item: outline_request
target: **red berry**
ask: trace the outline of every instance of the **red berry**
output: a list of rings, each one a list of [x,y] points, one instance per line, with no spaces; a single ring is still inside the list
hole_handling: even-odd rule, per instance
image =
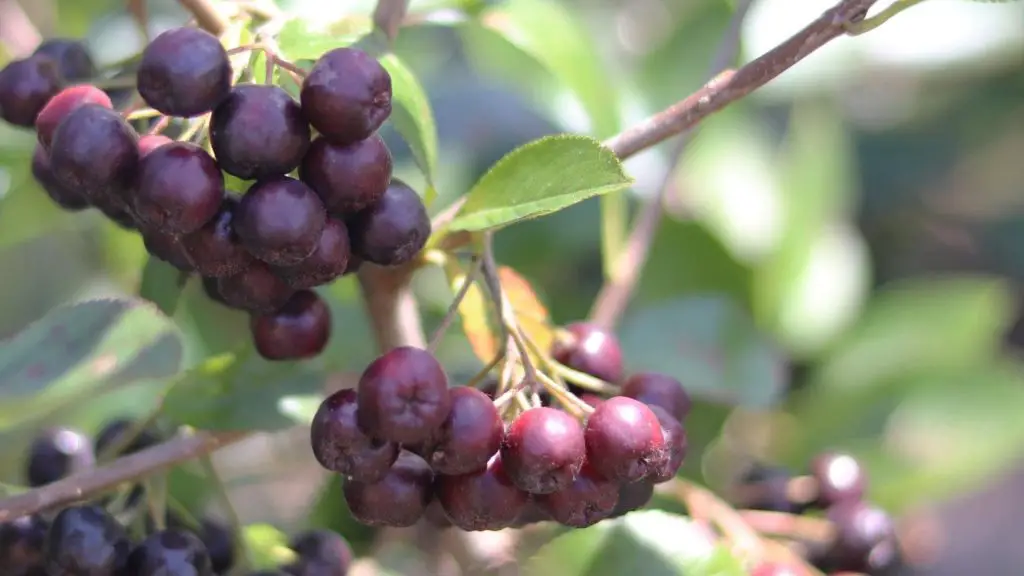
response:
[[[53,96],[41,110],[35,120],[35,124],[38,140],[48,151],[49,149],[57,126],[71,111],[85,104],[93,104],[108,108],[114,108],[108,95],[97,87],[90,85],[76,85],[64,89]]]
[[[428,460],[437,473],[450,475],[465,474],[483,469],[494,454],[500,449],[504,428],[501,418],[491,399],[485,394],[476,389],[461,386],[449,389],[451,405],[449,413],[434,439],[430,443]]]
[[[640,481],[656,473],[665,466],[668,455],[662,429],[657,417],[646,405],[628,397],[618,396],[609,399],[597,407],[587,420],[585,435],[588,458],[596,471],[610,480],[625,483]]]
[[[654,484],[666,482],[674,478],[684,462],[688,447],[688,438],[683,424],[677,420],[665,410],[659,406],[649,405],[650,410],[656,415],[661,426],[666,448],[668,455],[663,465],[655,470],[648,476],[647,481]]]
[[[446,419],[450,411],[451,401],[448,392],[448,378],[441,365],[429,351],[406,346],[393,349],[377,358],[365,369],[358,384],[359,406],[359,422],[362,428],[375,437],[405,444],[417,444],[429,440]]]
[[[352,389],[343,389],[325,399],[314,416],[310,431],[312,451],[317,460],[324,468],[350,477],[356,480],[369,483],[378,482],[384,478],[399,455],[398,445],[391,442],[373,439],[359,428],[357,422],[357,392]]]
[[[554,408],[538,407],[522,412],[508,428],[501,449],[502,458],[505,470],[514,483],[521,489],[532,494],[549,494],[569,487],[582,467],[586,452],[583,430],[578,421],[568,414]]]
[[[677,419],[683,422],[689,412],[692,404],[689,396],[680,382],[674,378],[664,374],[652,372],[643,372],[632,375],[624,384],[621,392],[623,396],[628,396],[646,404],[660,406]]]
[[[499,530],[510,526],[519,518],[529,500],[529,495],[515,486],[505,473],[501,461],[500,455],[495,454],[485,468],[465,474],[440,476],[437,481],[436,491],[437,497],[448,517],[455,526],[468,531]]]
[[[345,499],[353,518],[366,525],[373,526],[407,527],[415,524],[423,515],[432,498],[433,474],[428,464],[421,458],[411,453],[403,451],[383,479],[375,483],[369,483],[351,479],[345,482],[343,489]]]
[[[621,347],[615,335],[595,324],[587,322],[578,322],[564,326],[569,335],[567,340],[556,340],[552,347],[551,353],[555,360],[573,369],[612,383],[618,383],[623,375],[623,364]]]
[[[324,350],[331,332],[331,318],[329,306],[313,291],[303,290],[295,293],[280,309],[268,314],[254,314],[251,318],[250,325],[255,347],[260,356],[269,360],[296,360],[314,357]]]
[[[567,526],[581,528],[593,525],[611,516],[615,509],[619,495],[619,484],[606,479],[589,465],[585,464],[571,484],[557,492],[536,496],[535,501],[553,520]]]

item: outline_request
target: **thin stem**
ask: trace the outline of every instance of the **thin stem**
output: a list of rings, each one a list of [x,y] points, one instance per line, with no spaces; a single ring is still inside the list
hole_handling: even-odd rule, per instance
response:
[[[163,116],[147,131],[147,135],[156,135],[162,133],[170,124],[171,119],[167,116]]]
[[[206,30],[217,37],[221,35],[229,28],[230,23],[216,7],[212,0],[178,0],[179,4],[194,16],[198,26]]]
[[[826,519],[777,512],[756,510],[741,510],[737,512],[750,527],[763,534],[808,542],[827,543],[835,536],[835,527]]]
[[[163,116],[161,112],[151,108],[141,108],[143,109],[134,110],[125,115],[125,119],[130,121],[135,120],[145,119],[159,117]]]
[[[538,374],[540,383],[544,385],[545,389],[568,410],[572,412],[579,417],[582,417],[593,412],[594,408],[573,394],[566,388],[560,384],[548,375],[542,372]]]
[[[482,268],[482,261],[479,257],[474,256],[471,261],[469,269],[464,276],[460,287],[458,291],[455,295],[445,315],[431,337],[428,346],[430,352],[435,353],[445,334],[454,320],[459,311],[459,307],[473,285]]]
[[[887,7],[876,15],[859,21],[853,20],[849,21],[846,26],[846,30],[848,34],[853,36],[860,35],[875,29],[887,22],[895,16],[912,7],[924,1],[925,0],[896,0],[897,1]]]
[[[122,453],[148,428],[152,426],[160,415],[159,407],[150,412],[146,417],[134,420],[129,428],[115,437],[111,443],[105,447],[97,456],[97,461],[102,463],[112,460]]]
[[[612,395],[618,392],[621,389],[615,385],[589,375],[585,373],[574,370],[552,359],[548,365],[552,371],[567,380],[581,387],[593,392]]]
[[[205,454],[199,459],[209,482],[214,488],[217,497],[220,501],[228,520],[234,539],[233,543],[238,557],[244,559],[249,563],[250,557],[246,549],[243,537],[243,525],[231,501],[228,491],[217,470],[210,454]]]
[[[500,317],[509,337],[516,348],[524,369],[526,378],[524,381],[535,387],[539,385],[536,369],[531,359],[522,335],[522,332],[511,304],[503,292],[497,272],[497,266],[493,252],[492,234],[488,233],[483,240],[483,265],[482,270],[485,281],[488,286],[493,299],[499,310]],[[522,382],[519,387],[523,386]]]
[[[148,512],[157,530],[164,530],[166,527],[167,494],[168,496],[166,476],[163,474],[158,474],[150,477],[145,481],[145,490]]]

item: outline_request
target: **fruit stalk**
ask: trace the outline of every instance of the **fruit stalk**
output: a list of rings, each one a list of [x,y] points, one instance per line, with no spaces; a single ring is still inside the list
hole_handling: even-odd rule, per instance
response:
[[[180,4],[195,17],[198,26],[219,37],[229,26],[229,22],[220,12],[216,7],[211,0],[179,0]]]

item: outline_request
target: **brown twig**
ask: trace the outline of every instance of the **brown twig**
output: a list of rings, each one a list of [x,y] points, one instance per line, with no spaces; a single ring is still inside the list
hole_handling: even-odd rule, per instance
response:
[[[212,0],[177,0],[183,7],[193,15],[198,26],[214,35],[219,36],[225,32],[230,24],[229,22],[214,4]]]

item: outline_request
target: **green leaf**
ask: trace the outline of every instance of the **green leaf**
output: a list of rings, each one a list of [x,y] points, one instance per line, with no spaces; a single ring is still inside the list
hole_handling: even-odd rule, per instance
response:
[[[270,569],[275,568],[295,560],[296,556],[295,552],[288,547],[288,536],[270,524],[252,524],[244,527],[242,534],[242,539],[254,569]]]
[[[592,138],[573,135],[560,135],[541,138],[517,148],[498,161],[476,184],[470,191],[465,204],[450,226],[450,230],[464,230],[473,231],[498,228],[522,220],[552,213],[595,196],[619,192],[629,187],[632,182],[613,153]]]
[[[189,276],[160,259],[150,256],[142,272],[142,277],[139,292],[140,297],[154,303],[163,313],[172,316],[176,309],[181,297],[182,291],[187,282]]]
[[[389,120],[408,145],[418,166],[426,178],[428,187],[424,194],[426,203],[430,205],[436,196],[434,184],[436,173],[438,136],[434,118],[426,92],[412,71],[395,54],[385,54],[380,59],[381,64],[386,68],[391,76],[393,95],[393,104],[392,113]]]
[[[372,30],[372,22],[365,18],[356,16],[342,20],[324,28],[313,27],[307,20],[295,18],[288,21],[283,25],[276,39],[278,46],[284,57],[290,60],[316,60],[325,52],[338,48],[352,45]]]
[[[747,313],[732,300],[723,296],[710,295],[690,297],[657,303],[639,309],[624,320],[620,333],[624,354],[633,369],[657,371],[675,376],[693,396],[751,406],[764,407],[773,405],[785,388],[787,379],[782,357],[766,338],[756,329]]]

